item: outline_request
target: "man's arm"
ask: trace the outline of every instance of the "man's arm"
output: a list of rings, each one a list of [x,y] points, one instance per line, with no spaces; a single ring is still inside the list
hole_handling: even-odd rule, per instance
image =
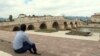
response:
[[[25,41],[29,43],[29,44],[33,44],[29,39],[27,35],[25,35]]]

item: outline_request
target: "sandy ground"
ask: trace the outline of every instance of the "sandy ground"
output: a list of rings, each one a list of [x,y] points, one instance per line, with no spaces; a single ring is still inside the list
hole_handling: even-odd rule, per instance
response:
[[[37,32],[31,31],[26,31],[26,33],[31,34],[41,35],[48,36],[56,37],[67,38],[78,39],[82,40],[86,40],[99,41],[100,37],[99,39],[99,33],[93,33],[93,35],[91,36],[84,36],[72,35],[68,35],[64,34],[70,32],[68,31],[61,31],[50,33]]]
[[[100,43],[99,45],[100,42],[98,41],[85,40],[75,39],[70,38],[66,38],[58,37],[60,38],[56,37],[47,36],[32,34],[28,34],[28,35],[32,42],[35,42],[38,50],[38,52],[42,54],[41,56],[100,56]],[[1,38],[0,43],[0,51],[3,51],[7,53],[12,55],[13,56],[35,56],[37,55],[33,55],[28,52],[27,52],[23,54],[18,54],[14,53],[13,49],[12,48],[12,43],[11,43],[14,37],[15,33],[13,32],[0,31],[0,40]],[[6,34],[3,34],[4,33]]]

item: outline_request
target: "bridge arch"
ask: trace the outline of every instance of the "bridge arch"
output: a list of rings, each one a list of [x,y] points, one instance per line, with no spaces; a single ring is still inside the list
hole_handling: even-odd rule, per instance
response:
[[[64,22],[64,28],[66,31],[68,24],[67,26],[67,22]]]
[[[59,28],[59,26],[58,22],[53,22],[52,27],[58,30]]]
[[[11,31],[19,31],[21,29],[17,26],[13,27],[13,30]]]
[[[78,27],[78,22],[75,22],[76,27]]]
[[[47,29],[47,25],[44,23],[40,24],[40,27],[38,28],[43,29]]]
[[[27,29],[30,30],[34,30],[34,26],[31,24],[29,25],[28,25]]]
[[[73,22],[70,22],[71,28],[74,28],[74,26]]]

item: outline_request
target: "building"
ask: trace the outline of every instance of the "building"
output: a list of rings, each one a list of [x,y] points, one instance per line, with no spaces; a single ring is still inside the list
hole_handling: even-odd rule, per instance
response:
[[[21,14],[17,17],[20,18],[25,18],[27,16],[25,14]]]
[[[95,23],[99,23],[100,21],[100,13],[95,13],[95,14],[91,16],[91,21]]]

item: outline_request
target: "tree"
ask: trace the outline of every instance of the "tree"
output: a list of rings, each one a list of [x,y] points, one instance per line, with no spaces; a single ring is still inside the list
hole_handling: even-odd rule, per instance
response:
[[[34,17],[35,17],[35,15],[31,15]]]
[[[9,20],[12,21],[13,21],[13,16],[11,15],[9,15]]]

